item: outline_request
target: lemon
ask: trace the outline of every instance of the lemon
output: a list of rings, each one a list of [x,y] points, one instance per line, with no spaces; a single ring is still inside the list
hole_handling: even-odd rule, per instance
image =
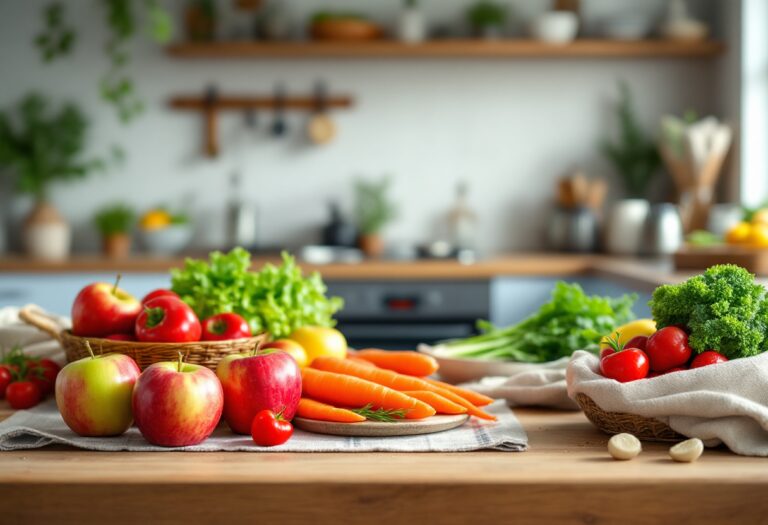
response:
[[[761,248],[768,248],[768,224],[758,223],[752,225],[751,230],[749,236],[747,240],[750,246]]]
[[[345,338],[341,332],[332,328],[316,326],[305,326],[297,329],[287,338],[298,343],[306,351],[306,362],[311,364],[316,357],[325,356],[336,357],[342,359],[346,357],[347,351],[347,343]]]
[[[631,339],[638,336],[649,336],[656,332],[656,322],[652,319],[639,319],[627,323],[617,328],[610,336],[614,338],[618,337],[619,344],[624,345]],[[601,342],[601,349],[609,347],[606,336]]]
[[[742,244],[748,241],[749,237],[751,236],[752,226],[750,223],[744,222],[740,222],[733,226],[726,234],[726,241],[730,244]]]
[[[165,228],[171,224],[172,218],[170,214],[163,210],[151,210],[146,212],[141,219],[140,224],[141,228],[148,230],[153,230]]]

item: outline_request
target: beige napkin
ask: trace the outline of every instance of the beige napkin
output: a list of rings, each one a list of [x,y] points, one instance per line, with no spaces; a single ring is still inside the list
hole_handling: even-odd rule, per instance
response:
[[[21,345],[27,355],[36,358],[49,358],[63,366],[66,362],[64,352],[59,343],[44,332],[22,321],[18,315],[21,308],[15,307],[2,307],[0,311],[0,349],[7,350],[16,345]],[[34,305],[30,305],[25,308],[33,308],[39,313],[49,318],[62,329],[68,328],[72,325],[68,318],[51,314]]]
[[[546,407],[565,410],[579,410],[578,406],[568,395],[566,385],[566,368],[570,358],[566,357],[554,361],[537,365],[529,365],[525,370],[506,377],[486,377],[477,382],[461,385],[496,399],[505,399],[510,406],[533,406]]]
[[[568,394],[573,398],[579,393],[586,394],[605,411],[630,413],[662,420],[678,433],[703,440],[708,447],[723,443],[735,453],[752,456],[768,456],[768,353],[700,368],[622,384],[598,374],[599,361],[595,355],[579,350],[572,357],[567,370]]]

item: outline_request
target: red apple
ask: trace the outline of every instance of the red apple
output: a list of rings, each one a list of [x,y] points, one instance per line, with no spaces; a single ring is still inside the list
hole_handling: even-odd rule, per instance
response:
[[[87,286],[80,291],[75,299],[72,309],[72,333],[77,336],[90,337],[103,337],[111,334],[132,333],[135,321],[141,310],[141,303],[134,297],[118,287],[119,275],[118,280],[114,285],[106,283],[94,283]]]
[[[224,394],[224,418],[233,431],[240,434],[250,434],[252,420],[259,411],[267,409],[281,414],[284,419],[291,420],[295,414],[301,395],[301,374],[295,360],[287,353],[270,349],[255,352],[249,355],[237,354],[226,356],[218,365],[216,374],[221,381]]]
[[[222,387],[216,375],[210,370],[202,366],[185,363],[179,362],[162,362],[151,365],[145,369],[137,382],[133,393],[132,406],[136,425],[146,440],[154,445],[175,447],[195,445],[207,439],[216,427],[221,416],[224,402]]]
[[[66,424],[76,433],[82,436],[109,436],[120,435],[128,429],[132,422],[131,399],[134,386],[140,374],[140,369],[131,357],[121,354],[110,354],[94,356],[91,350],[91,356],[69,363],[58,373],[55,383],[55,395],[58,408]]]

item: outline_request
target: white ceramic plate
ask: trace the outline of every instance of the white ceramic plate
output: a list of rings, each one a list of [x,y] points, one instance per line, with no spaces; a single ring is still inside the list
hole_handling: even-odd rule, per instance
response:
[[[557,368],[563,367],[568,358],[562,358],[558,360],[544,363],[525,363],[509,361],[503,361],[447,357],[442,354],[440,346],[431,346],[422,344],[418,346],[418,351],[434,357],[439,365],[438,373],[441,379],[449,383],[461,383],[477,381],[485,377],[494,376],[511,376],[515,374],[536,369]]]

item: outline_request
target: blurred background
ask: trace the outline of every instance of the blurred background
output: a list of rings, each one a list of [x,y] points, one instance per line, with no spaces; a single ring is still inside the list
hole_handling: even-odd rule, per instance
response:
[[[736,258],[768,245],[768,215],[760,212],[768,193],[768,4],[760,0],[391,0],[372,2],[357,0],[85,0],[74,2],[29,0],[0,3],[0,253],[4,272],[18,276],[28,261],[47,261],[46,270],[108,271],[121,266],[96,260],[131,261],[146,272],[161,269],[134,262],[164,256],[163,268],[178,264],[181,256],[241,245],[266,256],[286,247],[311,264],[375,260],[450,259],[466,264],[514,254],[547,253],[606,254],[623,257],[663,257],[683,268]],[[4,303],[17,303],[28,293],[16,291]]]

